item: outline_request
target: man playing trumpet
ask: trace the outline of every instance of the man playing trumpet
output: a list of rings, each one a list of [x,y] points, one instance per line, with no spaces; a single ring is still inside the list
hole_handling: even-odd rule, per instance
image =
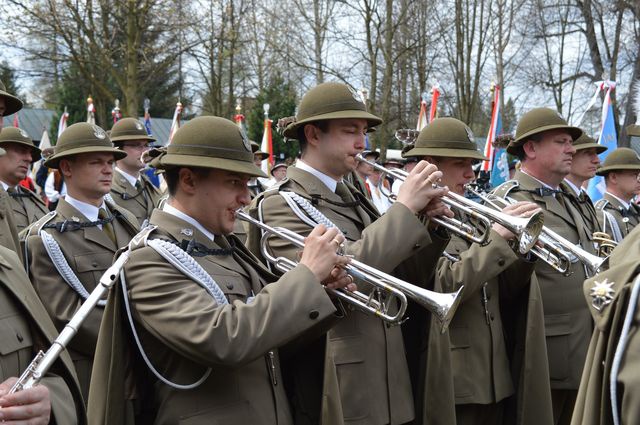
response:
[[[418,321],[409,321],[404,325],[405,341],[410,351],[417,351],[415,368],[416,404],[418,412],[416,424],[454,424],[551,423],[551,411],[547,364],[545,358],[541,298],[533,271],[535,263],[528,255],[519,255],[510,245],[517,235],[495,222],[490,230],[489,242],[484,246],[454,234],[445,250],[448,256],[440,258],[435,276],[434,289],[445,292],[455,291],[464,284],[462,300],[446,334],[441,335],[433,325],[430,332]],[[474,180],[473,163],[487,159],[479,152],[471,131],[465,124],[455,118],[438,118],[421,131],[414,148],[404,154],[408,157],[416,157],[436,165],[443,174],[441,183],[458,195],[464,195],[466,185]],[[540,209],[532,202],[519,202],[503,208],[502,213],[515,217],[530,217]],[[457,212],[457,219],[472,224],[463,213]],[[420,348],[429,338],[425,350]],[[529,394],[535,389],[535,396]]]
[[[235,124],[223,118],[207,116],[193,119],[179,129],[166,151],[154,159],[153,166],[164,171],[169,193],[167,204],[152,213],[149,226],[133,239],[129,263],[125,267],[124,280],[111,291],[100,333],[89,403],[92,424],[130,425],[135,423],[172,424],[293,424],[284,388],[277,348],[315,329],[322,329],[337,312],[322,283],[333,289],[352,285],[342,268],[349,260],[335,252],[345,239],[335,230],[317,226],[306,239],[299,265],[278,280],[253,257],[232,233],[238,209],[250,203],[249,178],[266,176],[254,163],[250,143]]]
[[[380,118],[369,113],[360,97],[343,84],[325,82],[308,91],[301,100],[296,118],[284,130],[285,138],[298,140],[302,154],[295,167],[289,167],[286,179],[276,188],[267,191],[252,202],[251,214],[272,226],[286,228],[303,235],[308,234],[316,220],[332,222],[346,238],[346,252],[359,261],[384,272],[397,271],[397,276],[414,283],[427,283],[447,239],[421,222],[419,217],[426,209],[435,216],[451,212],[438,201],[447,189],[434,189],[431,185],[443,176],[434,165],[422,162],[417,165],[405,182],[394,205],[381,218],[369,200],[344,178],[358,166],[356,158],[365,148],[365,134],[381,122]],[[363,424],[378,425],[407,423],[414,418],[413,400],[400,327],[390,327],[377,317],[350,308],[344,319],[330,330],[326,338],[308,342],[287,364],[289,375],[287,384],[293,404],[296,424]],[[275,255],[296,259],[296,246],[275,240],[269,245]],[[249,231],[248,247],[259,254],[260,231],[253,226]],[[359,283],[359,291],[370,292],[371,286]]]

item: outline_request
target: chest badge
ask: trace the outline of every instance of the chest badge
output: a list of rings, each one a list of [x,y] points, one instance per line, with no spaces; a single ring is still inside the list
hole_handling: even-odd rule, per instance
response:
[[[184,235],[188,237],[194,236],[193,235],[193,230],[189,228],[184,228],[180,230],[180,234]]]
[[[592,300],[592,304],[593,308],[600,312],[602,311],[604,307],[608,305],[613,301],[613,297],[615,293],[612,287],[615,282],[608,282],[608,278],[605,278],[604,281],[599,282],[595,281],[593,286],[590,291],[589,295],[591,296]]]

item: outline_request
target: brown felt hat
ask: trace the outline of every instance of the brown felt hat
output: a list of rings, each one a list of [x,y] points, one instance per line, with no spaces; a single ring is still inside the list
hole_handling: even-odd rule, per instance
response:
[[[624,148],[618,148],[609,153],[601,167],[598,170],[596,174],[602,177],[612,171],[625,170],[635,170],[640,171],[640,159],[637,153],[632,149],[622,147]]]
[[[13,127],[4,127],[0,132],[0,145],[12,143],[28,146],[32,151],[32,156],[34,161],[40,159],[40,149],[34,144],[32,140],[24,129]]]
[[[510,142],[506,149],[509,154],[517,155],[519,151],[519,147],[525,143],[532,136],[536,134],[551,130],[566,130],[571,136],[574,141],[578,139],[583,134],[582,129],[568,125],[567,121],[555,110],[548,108],[536,108],[529,111],[523,115],[518,123],[514,140]]]
[[[488,160],[479,150],[472,132],[470,128],[460,120],[454,118],[446,117],[444,118],[437,118],[421,130],[415,143],[414,147],[403,154],[404,157],[410,157],[415,156],[420,157],[427,156],[469,158],[480,160]]]
[[[75,155],[85,153],[113,153],[115,160],[119,160],[127,156],[127,153],[115,147],[104,130],[97,125],[83,122],[70,125],[60,136],[54,149],[54,154],[44,161],[44,165],[50,168],[58,168],[60,160]]]
[[[138,119],[132,118],[122,118],[112,126],[109,136],[112,142],[135,140],[145,140],[151,142],[157,141],[156,139],[148,135],[144,126]]]

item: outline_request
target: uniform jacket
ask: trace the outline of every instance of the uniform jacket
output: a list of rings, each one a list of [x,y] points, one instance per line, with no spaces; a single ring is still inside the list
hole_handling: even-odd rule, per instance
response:
[[[149,218],[153,209],[157,207],[160,200],[163,196],[162,191],[156,187],[144,173],[139,174],[143,187],[139,189],[132,185],[118,170],[114,170],[111,193],[111,197],[116,204],[132,213],[137,218],[140,225]]]
[[[113,261],[113,257],[119,246],[126,246],[138,229],[137,220],[127,211],[109,202],[107,206],[112,214],[120,214],[112,223],[116,236],[118,246],[114,245],[110,238],[99,228],[95,226],[61,232],[55,229],[43,229],[55,238],[61,249],[66,260],[89,294],[99,283],[99,279]],[[34,287],[58,330],[64,327],[83,302],[82,298],[63,280],[51,260],[37,231],[43,223],[37,221],[30,230],[27,242],[29,274]],[[103,308],[97,306],[89,315],[70,344],[69,351],[76,367],[84,396],[88,395],[92,359],[96,344]],[[62,198],[56,209],[56,217],[48,223],[61,223],[66,220],[84,222],[88,219]]]
[[[630,208],[627,210],[625,206],[621,204],[619,200],[607,193],[605,193],[602,199],[597,202],[596,206],[598,210],[598,218],[604,231],[612,235],[611,226],[603,212],[607,212],[614,219],[621,234],[622,238],[626,237],[638,224],[640,221],[640,207],[633,202],[630,203]]]
[[[533,271],[535,263],[518,256],[500,235],[491,232],[489,245],[482,247],[454,235],[445,252],[460,259],[455,262],[443,257],[439,261],[435,279],[435,289],[444,292],[454,292],[464,285],[462,301],[446,333],[442,335],[436,325],[420,338],[428,342],[421,360],[426,363],[420,368],[422,372],[417,401],[421,413],[414,424],[452,424],[456,422],[455,404],[493,404],[504,400],[506,408],[502,424],[553,424],[541,297]]]
[[[89,405],[92,424],[130,424],[132,419],[124,416],[132,409],[121,408],[127,399],[137,400],[145,396],[149,412],[140,423],[167,424],[293,424],[285,395],[277,348],[318,325],[336,311],[333,303],[308,267],[299,266],[276,282],[266,285],[265,277],[273,278],[235,237],[216,237],[214,243],[188,223],[160,210],[155,210],[150,221],[159,228],[148,237],[178,242],[193,240],[209,249],[229,249],[229,242],[236,244],[233,255],[219,253],[193,257],[216,282],[229,301],[229,305],[218,305],[209,293],[170,264],[153,249],[142,244],[136,246],[125,269],[128,292],[133,308],[136,327],[152,364],[166,377],[176,383],[187,384],[197,381],[209,367],[212,373],[199,387],[189,390],[176,390],[154,379],[146,385],[137,380],[138,391],[133,393],[130,386],[124,386],[125,374],[148,369],[143,363],[124,371],[123,347],[135,347],[127,337],[129,326],[122,314],[122,291],[120,286],[111,292],[100,334]],[[254,294],[255,300],[246,302]]]
[[[640,247],[638,240],[640,228],[636,227],[613,252],[610,258],[610,268],[594,277],[584,282],[584,295],[595,322],[595,330],[589,346],[589,349],[572,421],[572,425],[613,425],[611,394],[611,373],[614,356],[620,340],[620,335],[630,304],[636,304],[636,311],[632,318],[627,345],[623,353],[616,382],[619,418],[622,424],[631,424],[640,423],[640,382],[638,372],[640,345],[640,339],[638,335],[638,324],[640,320],[640,312],[637,308],[638,299],[631,299],[632,283],[640,271]],[[592,290],[598,283],[602,285],[605,281],[611,285],[611,302],[603,306],[601,312],[594,308]]]
[[[568,195],[573,205],[580,213],[591,233],[602,231],[597,212],[591,199],[587,193],[583,190],[577,196],[573,191],[573,189],[564,182],[560,184],[561,189]]]
[[[413,419],[414,410],[401,330],[396,326],[389,327],[377,317],[350,308],[346,317],[330,330],[326,338],[327,344],[315,342],[286,364],[294,377],[306,376],[304,380],[300,378],[290,386],[297,423],[350,424],[401,424]],[[434,271],[436,262],[447,240],[432,238],[426,226],[402,204],[394,204],[385,215],[379,218],[372,204],[347,183],[352,195],[360,200],[360,205],[353,207],[342,206],[344,201],[311,173],[289,166],[286,179],[277,187],[267,191],[253,201],[249,212],[256,218],[259,214],[268,225],[286,228],[305,236],[312,228],[297,217],[278,193],[285,190],[293,191],[308,199],[317,198],[317,208],[337,226],[347,239],[346,252],[358,260],[387,273],[399,268],[397,276],[415,284],[426,284]],[[270,246],[276,254],[295,260],[298,249],[272,237]],[[255,253],[259,253],[259,230],[251,226],[247,245]],[[366,292],[371,290],[370,285],[359,283],[359,289]],[[311,390],[322,388],[322,395]]]
[[[23,255],[20,246],[16,222],[13,212],[10,195],[0,186],[0,245],[5,247],[17,253],[18,257],[23,261]]]
[[[51,345],[58,333],[28,279],[21,262],[16,253],[0,246],[0,383],[12,376],[19,377],[26,369],[38,350],[46,351]],[[49,389],[53,418],[57,424],[87,424],[86,415],[75,371],[68,353],[63,351],[41,383]]]
[[[18,233],[48,213],[49,211],[45,204],[37,194],[18,184],[15,194],[10,194],[10,197],[13,214]]]
[[[582,262],[571,263],[571,276],[564,276],[542,261],[537,261],[535,270],[542,295],[545,320],[545,329],[551,384],[551,389],[577,389],[579,385],[590,337],[593,329],[593,324],[582,294],[582,284],[586,276]],[[526,191],[534,191],[543,185],[535,179],[519,170],[513,178],[519,183],[519,187],[507,194],[517,200],[534,202],[544,211],[544,225],[571,242],[580,244],[583,249],[595,254],[590,231],[578,211],[565,199],[565,207],[551,194],[544,196]],[[506,186],[501,186],[496,191],[497,196],[503,196],[502,189]]]

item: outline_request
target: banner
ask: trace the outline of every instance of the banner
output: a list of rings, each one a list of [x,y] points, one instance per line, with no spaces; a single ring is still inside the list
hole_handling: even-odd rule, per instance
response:
[[[484,150],[484,156],[488,158],[488,160],[482,162],[480,171],[488,172],[492,170],[494,157],[494,148],[493,144],[497,135],[501,133],[502,129],[496,127],[501,126],[500,113],[500,86],[492,84],[491,91],[493,94],[491,120]]]
[[[272,127],[272,120],[269,119],[269,112],[270,104],[263,104],[264,116],[264,124],[263,137],[260,150],[268,154],[268,158],[266,161],[262,161],[261,167],[264,172],[268,175],[270,175],[271,168],[274,164],[275,160],[273,150]]]
[[[435,83],[431,89],[432,97],[429,116],[429,123],[433,121],[437,116],[437,110],[438,100],[440,96],[441,92],[439,86],[439,84]]]
[[[167,145],[171,143],[174,136],[177,131],[180,127],[180,123],[182,108],[182,104],[179,100],[176,104],[176,106],[173,117],[169,135]]]
[[[606,90],[605,96],[602,109],[602,122],[600,134],[598,139],[598,143],[609,148],[598,156],[603,163],[608,154],[617,148],[617,136],[615,128],[613,109],[610,96],[615,87],[615,82],[609,80],[601,82],[600,90]],[[593,202],[601,199],[605,191],[605,182],[603,177],[596,176],[589,180],[587,191]]]
[[[418,117],[416,129],[420,131],[428,124],[427,115],[427,93],[423,93],[421,97],[419,116]]]
[[[93,103],[93,99],[90,95],[87,99],[87,122],[95,125],[95,107]]]
[[[67,107],[65,106],[64,112],[61,114],[58,127],[57,137],[59,138],[62,133],[67,127],[67,122],[69,115],[68,110],[67,112]]]

